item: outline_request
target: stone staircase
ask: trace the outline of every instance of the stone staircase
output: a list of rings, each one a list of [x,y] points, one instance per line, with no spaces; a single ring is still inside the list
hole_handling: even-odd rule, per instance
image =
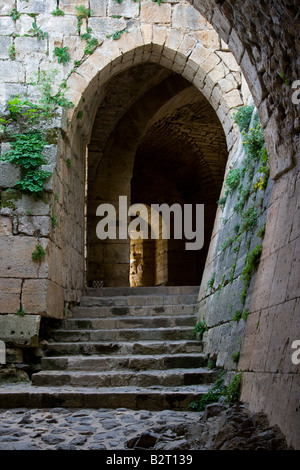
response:
[[[217,372],[206,367],[206,358],[202,352],[203,346],[201,341],[197,340],[194,330],[196,324],[195,305],[197,299],[198,287],[156,287],[87,289],[78,307],[73,308],[72,317],[63,321],[61,327],[53,332],[47,347],[46,357],[42,358],[42,370],[32,375],[32,387],[46,406],[61,406],[144,409],[155,410],[169,409],[178,410],[186,410],[191,402],[207,392],[217,377]]]

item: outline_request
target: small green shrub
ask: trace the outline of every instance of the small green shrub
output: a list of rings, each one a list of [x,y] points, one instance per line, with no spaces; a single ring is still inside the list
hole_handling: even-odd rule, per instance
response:
[[[52,11],[52,15],[55,16],[63,16],[65,15],[64,11],[63,11],[57,7],[56,10]]]
[[[213,273],[211,278],[208,280],[207,285],[207,289],[212,288],[213,288],[215,280],[215,273]]]
[[[21,13],[18,12],[16,8],[14,8],[10,11],[9,16],[11,16],[14,21],[15,21],[20,18],[21,14]]]
[[[77,30],[80,35],[81,27],[83,22],[82,20],[90,17],[92,13],[92,10],[87,8],[83,5],[78,5],[80,6],[75,6],[76,13],[77,19]]]
[[[77,18],[81,20],[84,19],[88,18],[91,16],[92,12],[92,10],[87,8],[83,5],[78,5],[80,6],[75,6],[76,14]]]
[[[246,321],[249,314],[250,313],[248,308],[247,308],[245,309],[244,310],[242,315],[242,319],[245,321]]]
[[[237,364],[239,362],[240,356],[240,351],[237,352],[232,354],[232,356],[231,356],[234,363]]]
[[[244,261],[244,268],[242,272],[242,278],[244,282],[245,287],[248,287],[250,283],[253,273],[259,264],[261,256],[262,250],[262,245],[257,245],[252,251],[248,253]]]
[[[25,312],[22,306],[21,306],[17,312],[17,315],[22,316],[26,315],[25,314]]]
[[[250,231],[252,233],[257,225],[258,219],[258,212],[254,205],[251,205],[246,211],[242,212],[241,216],[242,222],[241,228],[242,232]]]
[[[252,116],[254,109],[254,105],[247,105],[242,107],[238,108],[237,112],[233,113],[233,117],[234,121],[239,127],[241,132],[248,132],[252,117]]]
[[[35,195],[36,197],[40,197],[43,190],[43,183],[50,177],[52,173],[47,171],[41,170],[40,166],[46,163],[42,152],[46,143],[43,139],[41,134],[39,131],[35,132],[32,131],[24,134],[16,134],[13,136],[14,140],[11,144],[11,150],[4,155],[1,159],[20,166],[24,172],[23,178],[20,181],[16,183],[15,188],[22,192]]]
[[[237,373],[231,382],[225,390],[223,395],[226,399],[227,404],[232,404],[239,401],[240,397],[241,388],[242,382],[242,373]]]
[[[245,149],[248,159],[256,161],[260,158],[263,151],[265,147],[265,143],[262,128],[260,124],[257,124],[256,127],[251,128],[247,134],[246,133],[242,134],[244,135],[243,145]]]
[[[43,245],[37,244],[36,247],[35,251],[32,254],[32,258],[34,261],[38,261],[42,259],[46,256],[47,253],[42,246]]]
[[[228,193],[231,193],[239,187],[241,179],[241,173],[239,168],[235,169],[232,169],[230,170],[226,179],[225,183]]]
[[[208,331],[208,328],[205,322],[198,322],[194,329],[194,332],[198,334],[199,334],[200,338],[202,338],[205,331]]]
[[[55,47],[53,54],[57,59],[58,63],[63,63],[63,65],[64,65],[69,62],[70,62],[71,58],[70,59],[69,49],[66,45],[65,47]]]
[[[221,208],[222,212],[224,210],[227,200],[227,195],[223,197],[218,200],[217,203]]]
[[[120,39],[123,33],[128,32],[125,27],[123,30],[120,30],[115,32],[111,34],[106,36],[107,39],[112,38],[113,40],[117,40]]]
[[[266,224],[264,224],[258,231],[256,235],[260,238],[263,239],[265,235]]]
[[[236,374],[230,383],[226,388],[224,385],[224,379],[225,371],[222,371],[219,376],[219,377],[212,387],[210,391],[204,395],[196,402],[192,402],[189,406],[193,411],[202,412],[208,404],[214,403],[219,401],[221,397],[225,397],[228,404],[232,404],[239,401],[242,381],[242,374],[240,373]]]
[[[210,390],[199,399],[201,400],[191,403],[189,407],[193,410],[199,412],[203,411],[208,404],[214,403],[219,401],[225,391],[224,383],[223,385],[224,379],[225,371],[222,371],[219,376],[219,377]]]
[[[11,60],[15,60],[16,58],[16,50],[14,42],[9,48],[8,52],[9,56],[9,57]]]
[[[48,37],[48,33],[41,30],[37,25],[36,21],[34,20],[33,24],[32,22],[32,27],[25,36],[29,36],[36,37],[38,41],[42,40],[43,39],[47,39]]]
[[[56,215],[52,214],[51,218],[50,216],[52,227],[55,228],[57,226],[58,220]]]
[[[241,310],[236,310],[236,311],[232,319],[233,321],[237,321],[237,322],[242,318],[242,314]]]

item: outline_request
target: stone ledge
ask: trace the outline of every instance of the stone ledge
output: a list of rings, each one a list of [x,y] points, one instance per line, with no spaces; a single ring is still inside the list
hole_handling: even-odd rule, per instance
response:
[[[0,315],[0,336],[1,340],[12,345],[22,347],[38,347],[38,343],[41,315],[27,315],[23,316],[17,315]]]

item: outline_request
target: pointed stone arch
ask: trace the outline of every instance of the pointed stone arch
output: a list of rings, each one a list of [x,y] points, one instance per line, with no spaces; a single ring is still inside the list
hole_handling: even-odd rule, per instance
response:
[[[239,139],[238,130],[232,119],[232,109],[243,104],[251,97],[237,64],[231,53],[227,49],[220,51],[198,42],[192,34],[185,34],[179,31],[154,25],[142,25],[131,29],[117,41],[106,40],[101,49],[97,49],[71,76],[67,83],[69,88],[68,97],[75,105],[70,111],[68,117],[70,124],[67,134],[71,145],[66,147],[65,153],[75,153],[83,166],[86,146],[91,143],[93,124],[100,104],[103,98],[106,85],[126,71],[130,71],[139,65],[154,64],[173,73],[173,79],[170,78],[165,91],[157,101],[150,99],[152,109],[147,110],[143,97],[147,90],[142,89],[139,104],[136,96],[130,105],[140,119],[135,121],[135,133],[142,135],[149,120],[166,100],[168,93],[168,87],[181,86],[179,81],[184,79],[197,89],[205,98],[216,114],[225,134],[228,151],[233,153]],[[125,119],[122,124],[121,116],[117,115],[111,129],[114,129],[116,125],[123,126],[122,132],[128,132],[128,124]],[[120,149],[114,149],[106,147],[106,151],[118,153]],[[125,116],[129,104],[125,103],[122,113]],[[136,146],[138,139],[131,145]],[[89,151],[93,152],[93,144]],[[230,165],[231,157],[227,160]],[[173,85],[169,84],[172,79]],[[90,205],[92,210],[96,209]]]

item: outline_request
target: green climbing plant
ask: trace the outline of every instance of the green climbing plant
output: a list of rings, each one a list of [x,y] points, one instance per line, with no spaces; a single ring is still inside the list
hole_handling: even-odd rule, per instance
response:
[[[62,63],[64,65],[69,62],[70,62],[71,58],[70,59],[69,48],[66,46],[62,47],[55,47],[54,51],[53,52],[53,56],[57,57],[57,59],[58,63]]]
[[[37,131],[30,131],[23,134],[17,134],[13,135],[13,140],[10,145],[12,149],[3,155],[1,159],[20,166],[23,175],[22,179],[15,184],[14,188],[21,191],[23,193],[32,195],[38,198],[42,197],[43,187],[44,182],[52,175],[52,173],[41,169],[41,165],[45,164],[46,162],[42,153],[46,142],[43,140],[41,132]]]
[[[36,248],[32,254],[32,260],[36,261],[40,261],[41,260],[45,257],[47,253],[46,250],[44,250],[43,246],[37,243]]]
[[[235,375],[230,383],[227,387],[224,384],[225,372],[223,369],[220,373],[218,378],[209,391],[205,394],[198,400],[190,404],[189,407],[192,411],[202,412],[205,408],[208,405],[219,401],[221,397],[225,397],[226,403],[231,404],[238,402],[240,398],[241,387],[242,383],[242,372]]]

